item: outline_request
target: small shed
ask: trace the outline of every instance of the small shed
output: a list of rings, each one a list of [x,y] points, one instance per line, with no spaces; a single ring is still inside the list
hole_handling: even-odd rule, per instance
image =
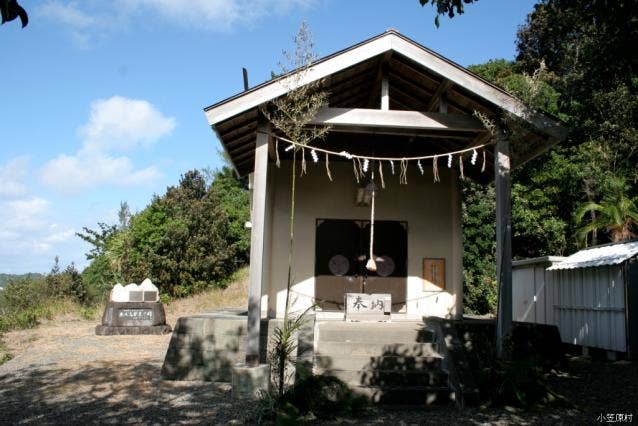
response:
[[[552,282],[553,274],[546,272],[546,268],[564,260],[564,257],[547,256],[543,257],[513,261],[513,286],[512,290],[513,296],[513,321],[555,325],[553,308],[554,304],[554,283]]]
[[[566,343],[627,353],[633,358],[638,355],[638,241],[597,246],[582,250],[566,258],[546,257],[513,262],[513,320],[555,325],[559,328],[562,341]]]

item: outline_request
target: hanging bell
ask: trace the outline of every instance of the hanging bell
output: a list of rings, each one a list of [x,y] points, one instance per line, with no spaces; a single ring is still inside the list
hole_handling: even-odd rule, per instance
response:
[[[375,263],[374,257],[372,257],[367,261],[366,266],[367,271],[376,272],[377,268],[376,261]]]

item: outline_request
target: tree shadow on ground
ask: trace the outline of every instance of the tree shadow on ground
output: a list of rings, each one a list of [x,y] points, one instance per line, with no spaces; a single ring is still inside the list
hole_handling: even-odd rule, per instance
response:
[[[104,362],[85,365],[76,369],[60,368],[52,366],[29,369],[10,374],[0,375],[0,418],[2,423],[67,424],[105,423],[110,424],[135,423],[151,424],[198,423],[227,423],[234,419],[241,421],[242,415],[231,399],[230,385],[226,384],[205,382],[181,382],[161,381],[160,376],[161,363],[144,361],[137,364]]]

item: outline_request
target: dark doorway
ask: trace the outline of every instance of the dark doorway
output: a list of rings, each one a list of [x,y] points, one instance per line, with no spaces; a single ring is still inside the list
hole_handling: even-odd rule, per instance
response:
[[[372,273],[365,268],[369,253],[370,221],[361,220],[322,219],[317,221],[316,232],[315,279],[315,298],[318,304],[323,310],[340,311],[344,309],[344,295],[349,292],[374,293],[390,293],[392,297],[392,312],[397,312],[405,307],[407,288],[407,223],[395,221],[375,221],[374,252],[376,257],[377,271]]]

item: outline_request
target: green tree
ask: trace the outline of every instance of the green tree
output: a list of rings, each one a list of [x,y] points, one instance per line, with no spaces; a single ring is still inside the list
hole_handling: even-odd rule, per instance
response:
[[[238,265],[247,263],[249,259],[250,243],[250,232],[246,229],[245,225],[250,219],[250,209],[249,192],[247,186],[247,179],[243,178],[238,178],[233,170],[226,166],[214,173],[214,177],[210,186],[211,193],[219,200],[221,207],[227,216],[229,221],[228,235],[227,238],[234,246],[237,251],[237,257],[236,261]]]
[[[239,204],[247,199],[246,191],[232,184],[232,177],[227,173],[218,175],[209,188],[203,173],[193,170],[183,174],[178,186],[169,187],[164,196],[156,196],[147,208],[132,217],[128,228],[119,230],[109,241],[105,251],[111,269],[126,281],[139,282],[149,276],[162,291],[172,296],[185,296],[209,286],[223,285],[225,280],[233,271],[246,262],[248,246],[245,229],[240,228],[245,220],[247,205],[241,210]],[[232,221],[226,211],[224,205],[234,216]]]
[[[452,18],[457,14],[464,14],[464,4],[468,4],[479,0],[419,0],[422,7],[428,4],[432,4],[436,9],[437,14],[435,18],[435,24],[438,29],[440,22],[439,17],[442,15],[446,15],[450,18]]]
[[[100,222],[98,225],[99,230],[93,230],[86,227],[81,228],[85,231],[76,233],[77,236],[92,246],[91,250],[86,255],[88,260],[94,259],[103,254],[110,239],[114,236],[117,231],[117,226]]]
[[[210,174],[213,180],[208,184],[204,172],[192,170],[185,173],[177,186],[168,187],[164,195],[156,195],[145,209],[132,216],[126,202],[120,203],[119,226],[98,223],[99,230],[84,229],[78,236],[93,245],[86,257],[93,262],[81,273],[86,285],[87,298],[97,300],[102,298],[115,282],[140,282],[145,278],[151,278],[164,294],[180,297],[211,286],[223,286],[231,273],[247,262],[250,240],[244,224],[249,218],[248,192],[244,180],[237,179],[230,169],[225,168]]]
[[[623,176],[635,182],[638,176],[635,165],[638,161],[638,132],[636,124],[638,117],[638,62],[634,47],[638,44],[638,10],[633,1],[581,0],[543,0],[537,4],[518,34],[518,46],[517,68],[529,72],[544,62],[552,73],[558,77],[552,84],[560,94],[559,105],[571,130],[569,142],[574,145],[586,143],[593,144],[591,161],[600,169],[588,189],[594,192],[594,197],[601,197],[604,181],[613,176]]]
[[[586,246],[589,234],[595,231],[600,230],[608,232],[610,237],[613,242],[627,241],[638,236],[635,231],[638,224],[638,197],[629,198],[626,194],[628,187],[622,178],[613,183],[613,188],[610,194],[606,195],[600,203],[585,203],[576,213],[576,220],[582,225],[576,234],[579,244]],[[594,211],[598,213],[592,220],[586,221],[586,214]]]
[[[120,201],[120,209],[118,213],[119,228],[121,229],[124,228],[128,227],[129,222],[132,215],[128,204],[126,201],[122,201],[121,203]]]
[[[462,218],[464,251],[463,255],[464,281],[464,309],[466,313],[483,314],[494,312],[497,303],[498,291],[496,281],[496,269],[495,258],[496,246],[495,213],[495,191],[493,185],[484,186],[465,179],[462,183]]]
[[[26,27],[28,23],[28,15],[26,11],[20,6],[16,0],[0,0],[0,10],[1,24],[15,20],[17,18],[19,18],[21,22],[22,28]]]

